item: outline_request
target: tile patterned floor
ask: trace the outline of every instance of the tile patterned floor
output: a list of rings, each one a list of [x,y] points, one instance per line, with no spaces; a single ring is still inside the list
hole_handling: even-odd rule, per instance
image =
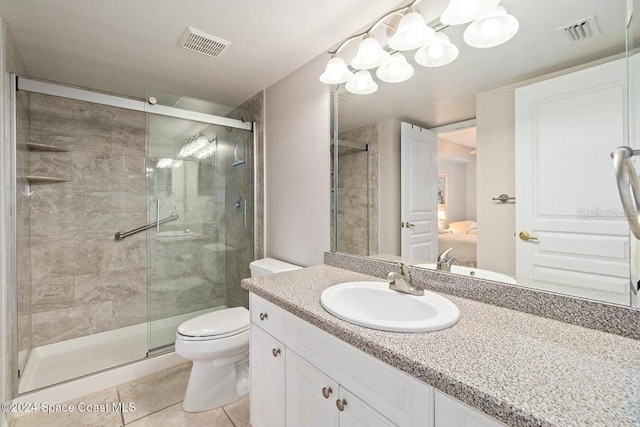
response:
[[[78,414],[48,414],[40,413],[18,418],[15,423],[15,427],[37,427],[100,426],[119,427],[123,426],[140,427],[171,427],[175,426],[194,427],[250,427],[249,420],[249,398],[247,397],[220,408],[209,411],[197,413],[189,413],[182,410],[180,402],[156,412],[147,415],[125,424],[123,414],[118,412],[110,413]],[[109,389],[84,398],[83,402],[96,403],[110,398],[115,389]]]
[[[249,398],[244,398],[218,409],[199,413],[188,413],[182,410],[181,403],[184,396],[190,372],[191,364],[187,363],[118,386],[109,388],[66,403],[75,408],[105,405],[110,408],[114,402],[135,402],[135,411],[131,412],[112,410],[100,412],[64,412],[46,413],[40,412],[16,418],[13,427],[58,427],[79,426],[120,427],[124,426],[145,427],[183,426],[188,427],[249,427]]]

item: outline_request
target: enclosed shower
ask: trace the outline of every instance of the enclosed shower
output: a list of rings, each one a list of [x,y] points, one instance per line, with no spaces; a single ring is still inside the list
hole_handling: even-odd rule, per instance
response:
[[[239,120],[248,115],[233,107],[148,91],[148,101],[136,100],[14,76],[15,206],[16,280],[18,391],[24,393],[171,351],[178,325],[193,316],[227,307],[248,306],[248,295],[240,287],[240,280],[249,276],[248,265],[254,257],[254,138],[252,121]]]

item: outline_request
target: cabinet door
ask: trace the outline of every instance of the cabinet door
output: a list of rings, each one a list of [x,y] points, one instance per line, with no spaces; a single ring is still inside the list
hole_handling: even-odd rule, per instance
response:
[[[250,406],[252,427],[283,427],[285,423],[285,348],[283,344],[253,324],[251,325],[250,346],[251,392]]]
[[[435,427],[502,427],[505,425],[498,421],[440,392],[436,391],[435,396]]]
[[[333,427],[338,425],[338,411],[335,404],[340,386],[292,351],[287,348],[286,365],[286,426],[325,427]]]
[[[340,395],[338,399],[334,400],[335,406],[339,413],[339,423],[340,427],[388,427],[397,425],[381,415],[354,395],[347,390],[341,387],[340,390]]]

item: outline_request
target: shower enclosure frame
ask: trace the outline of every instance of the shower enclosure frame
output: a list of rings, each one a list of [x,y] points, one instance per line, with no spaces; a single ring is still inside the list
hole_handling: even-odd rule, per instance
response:
[[[258,192],[264,190],[257,185],[259,181],[256,173],[259,159],[255,155],[257,148],[256,122],[245,121],[162,105],[153,105],[146,101],[102,93],[86,89],[27,78],[14,74],[9,74],[10,79],[9,120],[10,125],[9,134],[10,142],[8,152],[10,161],[8,175],[11,184],[4,196],[8,198],[11,225],[6,241],[9,245],[8,252],[9,269],[8,274],[10,288],[8,295],[7,307],[13,324],[9,332],[8,342],[10,349],[10,358],[9,365],[12,371],[10,375],[12,387],[11,393],[13,398],[19,397],[18,387],[20,379],[20,372],[18,342],[18,308],[17,245],[17,159],[17,92],[21,90],[36,93],[120,108],[152,114],[251,131],[253,135],[252,147],[254,155],[253,164],[253,198],[254,206],[253,237],[253,259],[257,257],[259,249],[255,241],[255,233],[259,225]],[[172,349],[168,348],[155,351],[149,351],[143,360],[164,354]],[[64,381],[72,381],[105,371],[100,371]],[[139,360],[125,364],[139,362]]]

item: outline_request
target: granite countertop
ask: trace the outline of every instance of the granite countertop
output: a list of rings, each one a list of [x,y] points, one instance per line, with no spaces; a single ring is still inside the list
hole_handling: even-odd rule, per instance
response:
[[[459,323],[440,332],[407,334],[378,331],[351,324],[328,314],[320,304],[320,295],[325,288],[344,282],[361,280],[384,281],[377,278],[333,267],[322,265],[279,274],[243,280],[242,287],[266,299],[338,338],[493,417],[511,426],[571,426],[575,425],[640,426],[640,341],[445,294],[461,311]]]

